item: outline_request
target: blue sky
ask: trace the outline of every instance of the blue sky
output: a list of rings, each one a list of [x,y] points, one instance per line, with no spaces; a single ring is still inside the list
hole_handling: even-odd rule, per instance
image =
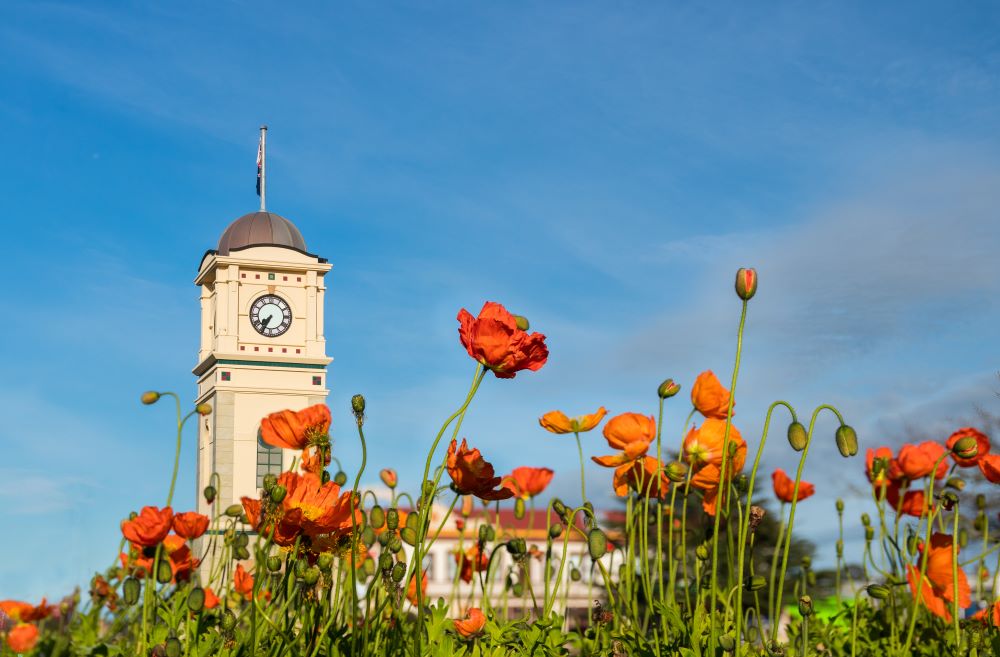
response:
[[[1000,10],[992,3],[713,3],[412,3],[294,3],[294,9],[248,2],[143,4],[11,2],[0,8],[0,117],[7,338],[0,343],[5,375],[0,381],[0,523],[0,597],[58,596],[113,560],[119,520],[132,509],[165,499],[173,448],[168,407],[140,407],[138,393],[156,387],[193,397],[198,318],[197,264],[232,219],[253,209],[257,126],[269,123],[269,208],[295,221],[312,250],[332,261],[327,311],[335,450],[350,471],[359,464],[348,399],[358,391],[368,397],[370,463],[395,467],[410,488],[434,431],[465,392],[473,365],[457,342],[455,313],[497,299],[547,334],[552,356],[543,371],[485,384],[463,430],[502,472],[519,465],[549,465],[558,472],[552,490],[572,499],[578,481],[573,443],[540,430],[536,418],[549,409],[654,412],[656,384],[670,375],[686,386],[705,368],[729,379],[739,307],[731,288],[736,267],[756,266],[762,283],[749,314],[736,420],[754,446],[768,402],[783,397],[802,409],[835,402],[858,429],[864,447],[919,436],[942,438],[981,409],[997,412],[1000,251]],[[839,460],[829,423],[805,470],[820,492],[799,522],[831,560],[832,497],[860,498],[863,464]],[[188,435],[176,508],[193,505],[193,447]],[[780,438],[765,449],[765,473],[794,459]],[[665,432],[676,443],[687,407],[678,399],[669,408]],[[590,490],[609,489],[609,473],[592,465]],[[608,451],[596,432],[584,445],[588,456]]]

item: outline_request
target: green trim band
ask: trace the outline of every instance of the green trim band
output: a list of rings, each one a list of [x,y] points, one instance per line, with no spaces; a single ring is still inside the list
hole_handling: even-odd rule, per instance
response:
[[[313,369],[325,370],[327,366],[320,364],[315,364],[288,362],[254,361],[243,360],[217,359],[214,365],[235,365],[256,366],[279,367]]]

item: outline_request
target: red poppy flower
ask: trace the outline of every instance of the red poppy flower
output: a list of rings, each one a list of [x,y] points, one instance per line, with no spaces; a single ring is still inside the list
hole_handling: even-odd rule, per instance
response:
[[[122,522],[121,529],[124,537],[134,544],[144,547],[151,547],[160,543],[171,530],[173,514],[171,507],[160,508],[153,506],[145,506],[134,519]]]
[[[993,483],[1000,483],[1000,455],[994,454],[986,454],[979,460],[977,464],[980,470],[987,480]]]
[[[29,652],[34,649],[39,637],[39,631],[35,625],[22,623],[16,626],[7,633],[7,644],[13,652],[19,654]]]
[[[906,444],[900,449],[897,459],[898,466],[903,475],[912,481],[929,475],[934,472],[935,464],[946,453],[945,446],[932,441],[926,441],[918,445]],[[949,466],[944,459],[937,466],[935,478],[939,479],[945,476]]]
[[[480,551],[478,544],[465,552],[456,551],[454,557],[459,570],[460,579],[466,583],[471,583],[474,572],[483,572],[487,570],[489,563],[489,556],[484,552]]]
[[[245,570],[241,564],[237,564],[236,570],[233,575],[233,590],[242,596],[247,600],[250,600],[253,594],[254,578],[252,574]]]
[[[418,604],[416,584],[416,577],[414,573],[410,578],[407,589],[406,597],[411,604],[415,606]],[[427,571],[423,570],[420,577],[421,595],[420,593],[422,599],[426,599],[427,581]]]
[[[951,622],[950,607],[956,598],[953,586],[952,569],[952,536],[941,533],[934,533],[931,538],[930,550],[927,556],[926,575],[921,579],[919,565],[907,565],[907,577],[913,595],[917,598],[919,586],[919,599],[933,613]],[[965,573],[960,567],[957,572],[958,578],[958,606],[961,610],[971,605],[971,590]],[[922,544],[919,549],[922,555],[924,548]]]
[[[946,441],[946,446],[949,451],[953,449],[956,443],[963,438],[967,437],[971,437],[975,439],[977,444],[977,452],[976,456],[966,459],[958,456],[952,451],[952,457],[959,467],[973,467],[977,465],[979,460],[990,452],[990,443],[989,439],[986,435],[974,428],[970,427],[963,427],[954,432]]]
[[[452,439],[447,452],[447,470],[459,494],[471,494],[483,500],[501,500],[513,497],[514,493],[506,488],[494,489],[501,484],[502,479],[495,476],[493,466],[483,459],[479,449],[468,449],[467,442],[464,437],[461,446],[457,446],[457,441]]]
[[[792,503],[795,497],[795,482],[780,468],[774,471],[772,478],[775,495],[781,502],[788,503]],[[815,488],[813,484],[803,481],[799,481],[798,500],[801,501],[806,499],[815,493]]]
[[[900,469],[891,449],[883,446],[874,450],[870,448],[866,452],[866,475],[871,483],[875,486],[879,486],[890,481],[898,481],[902,479],[904,475]],[[885,467],[881,471],[877,477],[874,473],[875,459],[880,459],[885,463]]]
[[[886,493],[885,498],[887,503],[894,511],[898,510],[899,513],[919,518],[929,513],[930,509],[926,505],[926,497],[924,491],[919,489],[905,492],[901,502],[899,497],[900,489],[900,484],[897,482],[891,482],[886,488]]]
[[[172,524],[175,532],[182,537],[189,540],[198,538],[204,534],[208,528],[210,519],[206,516],[195,512],[187,512],[176,514],[173,518]]]
[[[606,410],[602,405],[595,413],[571,418],[560,411],[556,410],[545,413],[539,420],[540,425],[548,431],[557,434],[580,433],[589,431],[595,428],[607,414]]]
[[[285,410],[270,414],[261,421],[260,434],[263,441],[272,446],[290,449],[304,449],[311,445],[325,446],[329,444],[329,431],[331,420],[329,408],[324,404],[317,404],[298,411]]]
[[[460,340],[470,356],[491,370],[499,378],[513,378],[517,372],[525,369],[536,371],[546,363],[548,354],[544,335],[536,332],[530,334],[518,327],[515,317],[499,303],[486,302],[476,318],[463,308],[458,314]]]
[[[503,479],[502,486],[512,491],[515,496],[525,499],[532,498],[543,492],[553,478],[554,473],[552,469],[522,466],[514,469],[512,473]]]
[[[1000,601],[996,601],[972,615],[971,619],[980,620],[987,626],[1000,627]]]
[[[467,611],[463,620],[457,619],[453,620],[454,626],[456,631],[461,637],[466,639],[474,637],[481,634],[486,621],[485,616],[479,608],[472,608]]]
[[[698,375],[692,387],[691,398],[694,406],[705,418],[725,419],[728,410],[730,399],[730,391],[724,387],[712,371],[708,370]]]
[[[11,600],[0,601],[0,610],[10,618],[15,621],[24,622],[32,622],[44,619],[50,616],[56,609],[54,605],[48,605],[46,598],[42,598],[40,604],[36,606],[26,602]]]
[[[218,606],[219,602],[220,602],[218,597],[210,587],[205,587],[204,590],[205,597],[204,604],[204,609],[213,609]]]

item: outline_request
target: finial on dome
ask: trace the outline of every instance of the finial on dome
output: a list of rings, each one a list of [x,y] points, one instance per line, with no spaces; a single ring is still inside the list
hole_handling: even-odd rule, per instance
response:
[[[256,188],[257,194],[260,198],[260,212],[266,212],[266,143],[267,125],[260,126],[260,134],[257,158],[257,179]]]

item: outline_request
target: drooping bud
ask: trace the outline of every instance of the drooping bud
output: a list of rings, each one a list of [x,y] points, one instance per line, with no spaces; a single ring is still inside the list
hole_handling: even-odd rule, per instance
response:
[[[719,637],[719,647],[725,652],[733,652],[735,649],[735,640],[733,636],[729,634],[724,634]]]
[[[588,541],[588,549],[591,559],[597,561],[607,553],[608,546],[607,537],[601,529],[595,527],[589,531],[587,539]]]
[[[208,504],[212,504],[216,498],[217,492],[216,488],[210,485],[205,487],[203,491],[203,495],[205,499]]]
[[[156,577],[157,581],[162,584],[169,583],[173,578],[173,573],[169,562],[170,561],[164,558],[159,563],[157,568]]]
[[[867,587],[866,591],[869,596],[875,599],[884,600],[888,598],[891,592],[891,590],[886,586],[878,584],[872,584]]]
[[[735,289],[738,297],[745,301],[750,300],[756,293],[758,283],[756,270],[752,268],[740,268],[737,272],[736,276]]]
[[[906,544],[907,551],[910,556],[915,556],[918,550],[919,542],[916,536],[911,534],[907,537]]]
[[[338,471],[333,477],[333,482],[339,486],[344,486],[347,481],[347,475],[342,471]]]
[[[242,515],[244,510],[242,504],[231,504],[225,511],[225,515],[232,518],[238,518]]]
[[[968,534],[967,529],[963,527],[959,529],[958,538],[958,543],[960,548],[966,548],[968,541]]]
[[[851,457],[857,454],[858,450],[858,440],[855,432],[853,428],[847,425],[841,425],[836,431],[835,438],[838,449],[843,457]]]
[[[550,538],[554,539],[561,535],[563,531],[563,526],[559,522],[552,524],[549,528],[549,534]]]
[[[675,396],[680,391],[681,386],[673,381],[673,379],[668,378],[660,384],[657,391],[660,399],[666,399]]]
[[[958,458],[966,460],[975,458],[978,454],[978,442],[974,436],[965,436],[956,441],[952,448],[952,453]]]
[[[153,391],[148,391],[141,394],[141,402],[146,405],[150,405],[155,403],[159,400],[161,396],[159,392]]]
[[[135,577],[127,577],[123,583],[123,599],[126,604],[129,605],[135,604],[139,599],[141,584]]]
[[[671,461],[665,466],[664,471],[668,479],[675,483],[683,482],[687,474],[687,467],[684,463],[677,461]]]
[[[761,575],[755,575],[753,576],[748,576],[745,581],[744,585],[746,590],[751,591],[758,591],[764,589],[767,585],[767,580]]]
[[[811,596],[807,595],[802,595],[798,601],[798,608],[800,613],[804,618],[812,615],[814,610]]]
[[[516,519],[524,519],[526,509],[524,499],[519,497],[515,500],[514,509],[514,514]]]
[[[375,562],[373,558],[366,558],[362,565],[362,570],[366,577],[371,577],[375,572]]]
[[[391,553],[386,551],[381,553],[379,557],[378,565],[380,570],[384,571],[388,571],[392,568],[393,562]]]
[[[212,411],[212,406],[207,403],[200,403],[195,408],[196,413],[202,416],[208,416]]]
[[[697,546],[695,552],[696,558],[701,561],[706,561],[709,559],[710,555],[708,547],[704,543]]]
[[[287,494],[287,490],[285,486],[276,484],[272,488],[269,493],[271,500],[276,504],[281,503]]]
[[[183,647],[179,639],[175,637],[169,637],[164,644],[164,653],[165,657],[181,657],[183,651]]]
[[[836,501],[836,509],[838,514],[842,514],[844,511],[845,505],[843,500],[839,498]]]
[[[734,488],[736,492],[742,495],[747,493],[749,489],[749,478],[744,474],[739,474],[734,478],[733,483]]]
[[[360,541],[366,548],[374,545],[376,539],[374,530],[371,526],[367,526],[362,529],[360,536]]]
[[[870,526],[871,520],[870,522],[870,517],[867,513],[863,513],[861,516],[861,521],[863,526],[866,527]]]
[[[808,436],[806,428],[803,424],[797,421],[793,421],[788,427],[787,432],[787,438],[790,445],[795,451],[800,452],[805,449],[808,442]]]
[[[400,532],[400,537],[402,541],[409,545],[414,546],[417,541],[417,534],[415,530],[408,526],[403,528]]]
[[[189,609],[194,612],[199,612],[204,608],[205,598],[205,591],[200,587],[194,587],[189,594],[187,598],[187,605]]]
[[[949,478],[946,482],[946,487],[959,491],[965,490],[966,482],[962,478],[955,476]]]
[[[391,576],[394,581],[398,583],[401,582],[405,575],[406,568],[401,562],[397,562],[391,569]]]
[[[530,327],[530,322],[526,317],[519,315],[513,315],[515,322],[517,328],[522,331],[528,331]]]
[[[380,505],[376,504],[372,508],[369,514],[369,522],[372,527],[376,529],[382,528],[385,523],[385,513]]]
[[[397,508],[389,508],[386,514],[386,527],[390,530],[394,530],[398,528],[399,520],[399,516]]]
[[[227,608],[223,615],[220,624],[223,631],[227,632],[231,632],[236,628],[237,622],[237,618],[233,611]]]
[[[328,470],[322,470],[320,475],[321,479],[321,483],[324,484],[328,483],[331,479],[331,476]]]
[[[573,566],[570,571],[570,577],[572,581],[577,582],[581,581],[582,575],[579,569]]]
[[[275,555],[271,555],[266,560],[266,565],[267,569],[271,572],[278,572],[281,568],[281,558]]]
[[[318,581],[322,571],[316,566],[310,566],[305,572],[303,576],[303,581],[306,586],[314,586]]]
[[[986,528],[988,523],[988,519],[986,515],[981,511],[980,511],[975,518],[973,526],[975,530],[979,532],[983,532]]]

